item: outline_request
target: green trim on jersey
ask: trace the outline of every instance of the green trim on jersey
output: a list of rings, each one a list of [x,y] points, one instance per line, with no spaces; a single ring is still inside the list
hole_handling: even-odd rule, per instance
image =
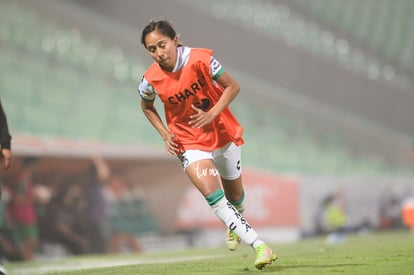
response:
[[[219,71],[212,77],[213,80],[217,80],[224,72],[224,68],[222,66]]]
[[[154,102],[155,101],[155,97],[152,99],[147,99],[141,96],[141,98],[143,101],[150,102]]]

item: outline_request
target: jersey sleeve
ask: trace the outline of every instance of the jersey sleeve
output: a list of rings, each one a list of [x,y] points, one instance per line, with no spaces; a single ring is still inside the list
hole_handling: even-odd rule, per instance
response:
[[[139,93],[142,99],[146,101],[153,101],[155,100],[156,92],[152,85],[149,84],[147,80],[143,77],[142,77],[141,81],[138,87]]]
[[[213,80],[217,80],[224,72],[224,69],[220,62],[215,59],[214,56],[211,56],[210,63],[210,75]]]

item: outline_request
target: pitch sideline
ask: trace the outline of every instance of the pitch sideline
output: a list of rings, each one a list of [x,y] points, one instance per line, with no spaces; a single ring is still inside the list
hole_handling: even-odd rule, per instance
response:
[[[82,270],[96,268],[100,268],[121,266],[132,265],[147,264],[166,263],[170,263],[186,261],[191,261],[208,259],[224,257],[228,257],[228,254],[222,254],[218,255],[198,256],[174,257],[160,259],[152,259],[148,258],[136,259],[116,259],[112,260],[94,259],[76,259],[72,261],[68,262],[63,262],[58,261],[46,263],[42,262],[39,262],[39,266],[35,267],[36,266],[29,267],[15,268],[8,270],[14,274],[19,275],[44,274],[50,272],[57,272]]]

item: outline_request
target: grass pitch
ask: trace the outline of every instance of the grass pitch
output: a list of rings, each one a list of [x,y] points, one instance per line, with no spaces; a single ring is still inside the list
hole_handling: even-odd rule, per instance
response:
[[[192,249],[155,253],[146,253],[134,254],[72,257],[61,260],[41,261],[36,261],[28,263],[10,263],[5,265],[10,275],[17,274],[77,274],[81,275],[92,274],[100,275],[111,274],[216,274],[249,274],[268,273],[293,274],[414,274],[414,235],[407,231],[399,231],[360,235],[349,235],[344,243],[330,245],[325,243],[325,239],[320,238],[305,240],[291,244],[278,244],[272,245],[279,258],[276,262],[260,271],[255,269],[254,265],[255,253],[249,246],[243,245],[235,252],[227,251],[225,247],[214,249]]]

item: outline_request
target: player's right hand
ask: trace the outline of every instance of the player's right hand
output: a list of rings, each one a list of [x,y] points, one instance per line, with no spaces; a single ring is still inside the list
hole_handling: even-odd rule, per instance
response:
[[[169,134],[164,138],[166,145],[166,149],[169,156],[177,156],[179,152],[179,147],[176,141],[175,135],[173,134]]]

